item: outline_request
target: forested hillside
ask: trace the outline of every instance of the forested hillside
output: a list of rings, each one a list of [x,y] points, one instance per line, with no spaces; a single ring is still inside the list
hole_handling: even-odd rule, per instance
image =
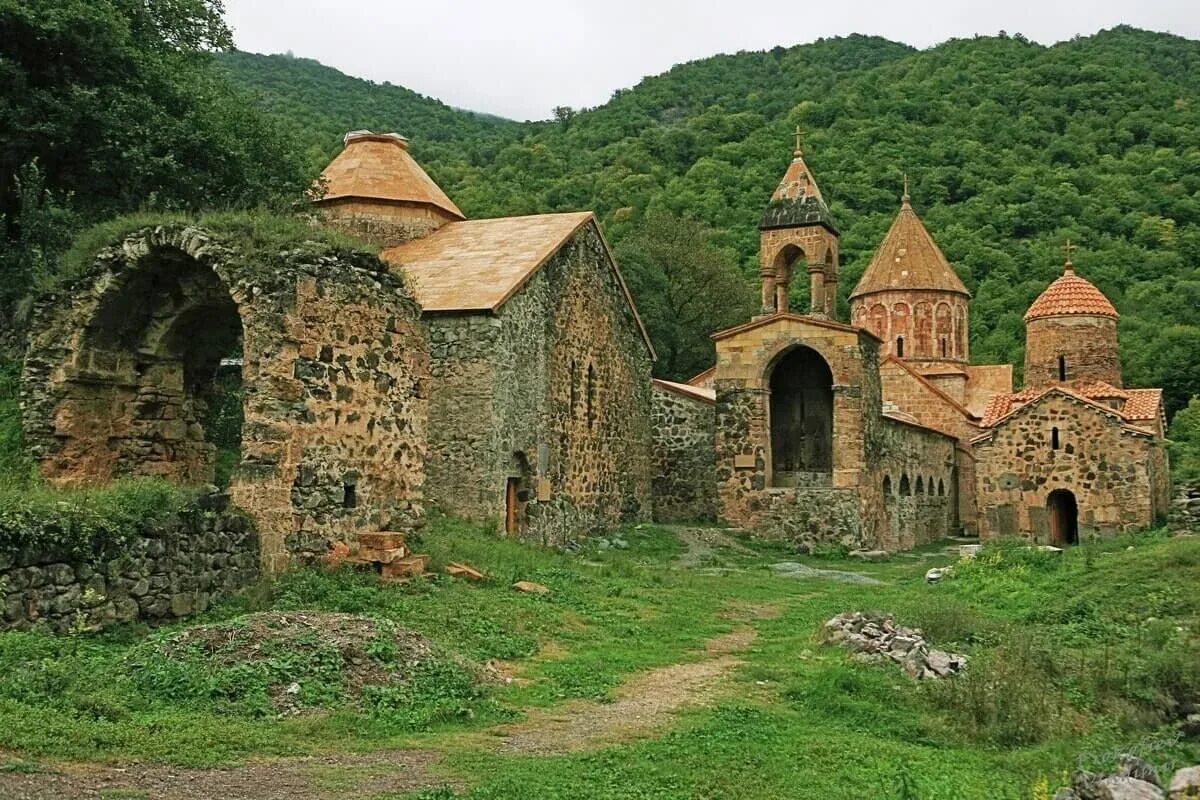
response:
[[[1080,243],[1075,263],[1120,307],[1127,381],[1166,387],[1172,411],[1200,389],[1200,43],[1168,35],[1121,28],[1049,47],[1006,36],[952,41],[923,52],[880,39],[854,36],[785,49],[721,56],[683,65],[617,93],[604,107],[576,112],[561,108],[553,121],[517,125],[460,112],[398,88],[355,80],[306,60],[238,54],[221,57],[235,79],[253,90],[310,157],[335,151],[342,131],[358,127],[398,130],[414,138],[414,153],[470,216],[583,208],[596,209],[617,244],[636,232],[650,211],[692,218],[714,229],[713,242],[733,255],[750,284],[755,262],[758,216],[790,156],[793,126],[804,127],[807,156],[842,228],[843,240],[842,305],[897,208],[902,174],[908,171],[915,205],[972,291],[973,360],[1021,360],[1023,310],[1061,268],[1063,239]]]

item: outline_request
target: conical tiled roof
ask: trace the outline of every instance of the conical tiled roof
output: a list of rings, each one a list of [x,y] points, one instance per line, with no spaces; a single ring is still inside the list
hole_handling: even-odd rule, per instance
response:
[[[876,292],[892,290],[928,290],[952,292],[970,296],[969,292],[911,206],[905,193],[900,210],[862,277],[852,293],[851,298]]]
[[[833,217],[810,170],[804,160],[801,147],[797,146],[793,159],[773,194],[760,224],[760,229],[803,226],[808,225],[823,225],[836,233]]]
[[[1040,318],[1069,315],[1100,316],[1117,319],[1120,315],[1105,295],[1093,284],[1076,274],[1072,264],[1068,260],[1063,275],[1048,286],[1031,305],[1024,317],[1025,322]]]
[[[322,177],[326,183],[326,192],[318,202],[344,198],[416,203],[432,206],[460,219],[465,217],[454,203],[409,154],[407,139],[397,134],[375,134],[368,131],[357,131],[346,134],[344,150],[322,171]]]

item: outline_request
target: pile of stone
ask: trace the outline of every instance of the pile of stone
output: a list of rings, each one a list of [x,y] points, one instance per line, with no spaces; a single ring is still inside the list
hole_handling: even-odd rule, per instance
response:
[[[427,555],[409,553],[404,534],[397,532],[371,532],[358,534],[357,540],[358,546],[356,560],[360,563],[370,564],[378,570],[383,581],[403,581],[415,576],[423,575],[427,569],[431,558]]]
[[[1131,755],[1120,755],[1118,769],[1114,774],[1103,775],[1080,770],[1073,774],[1070,786],[1059,789],[1054,796],[1054,800],[1190,800],[1200,797],[1200,766],[1195,766],[1177,771],[1165,789],[1155,768],[1144,760]]]
[[[1176,531],[1200,531],[1200,481],[1193,481],[1180,485],[1169,512],[1169,527]]]
[[[824,626],[824,638],[827,643],[840,645],[854,651],[858,659],[871,663],[894,662],[914,679],[935,679],[948,677],[965,670],[967,663],[966,655],[949,653],[929,647],[920,630],[896,625],[894,616],[877,612],[844,612],[827,621]]]

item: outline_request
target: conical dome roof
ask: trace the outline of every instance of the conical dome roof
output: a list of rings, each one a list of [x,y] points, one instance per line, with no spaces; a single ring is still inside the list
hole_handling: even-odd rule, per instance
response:
[[[1116,319],[1119,315],[1115,308],[1104,294],[1093,284],[1076,274],[1072,263],[1068,261],[1062,275],[1048,286],[1031,305],[1024,317],[1025,322],[1041,318],[1066,315],[1101,316]]]
[[[465,218],[459,209],[412,157],[408,151],[408,140],[397,134],[375,134],[369,131],[356,131],[346,134],[344,150],[321,172],[326,186],[325,194],[317,202],[348,198],[422,204],[432,206],[461,219]]]
[[[764,213],[760,225],[760,230],[813,225],[821,225],[836,233],[837,229],[830,211],[812,174],[803,157],[803,153],[798,140],[792,161],[771,197],[771,201]]]
[[[953,292],[969,296],[969,292],[911,206],[906,192],[903,198],[901,208],[863,275],[850,297],[854,298],[862,295],[884,291],[927,290]]]

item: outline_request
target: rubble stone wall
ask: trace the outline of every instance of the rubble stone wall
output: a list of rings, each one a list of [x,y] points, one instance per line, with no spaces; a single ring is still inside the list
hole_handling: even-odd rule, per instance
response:
[[[884,517],[878,527],[877,548],[888,550],[910,549],[958,533],[957,494],[957,442],[953,436],[885,417],[878,442],[878,457],[872,460],[872,470],[882,490]]]
[[[203,398],[194,392],[189,372],[211,368],[215,351],[195,353],[199,340],[214,346],[241,342],[244,401],[240,460],[230,488],[234,501],[254,519],[261,535],[264,563],[270,570],[284,567],[295,555],[320,553],[359,530],[404,529],[420,521],[427,419],[428,349],[416,304],[403,278],[370,254],[341,251],[317,242],[299,241],[290,249],[257,252],[233,234],[176,224],[142,230],[99,254],[87,274],[40,302],[23,373],[22,398],[26,438],[44,476],[55,485],[95,484],[126,476],[154,474],[191,484],[212,480],[213,451],[200,424]],[[231,339],[204,338],[226,304],[233,316]]]
[[[1049,494],[1058,488],[1071,491],[1078,507],[1078,531],[1080,542],[1093,535],[1102,536],[1150,527],[1167,512],[1159,496],[1166,480],[1162,441],[1150,435],[1130,430],[1119,417],[1062,395],[1052,394],[1025,407],[993,429],[989,439],[975,443],[977,486],[982,538],[1020,534],[1042,544],[1050,544],[1050,521],[1047,504]],[[1053,447],[1053,429],[1058,428],[1059,449]]]
[[[139,530],[119,553],[109,553],[87,558],[43,549],[0,555],[0,629],[25,628],[43,623],[60,632],[90,630],[133,621],[163,621],[203,612],[213,603],[255,582],[260,574],[259,538],[250,519],[240,512],[188,510]]]
[[[655,520],[664,522],[710,520],[715,518],[717,510],[714,440],[715,430],[715,408],[713,402],[683,394],[655,383],[652,388],[653,470],[652,483]]]
[[[479,519],[504,520],[509,481],[517,486],[516,533],[542,542],[558,542],[650,515],[650,376],[651,354],[598,229],[590,222],[561,247],[496,313],[426,315],[432,349],[431,442],[429,464],[431,499],[448,512]]]

